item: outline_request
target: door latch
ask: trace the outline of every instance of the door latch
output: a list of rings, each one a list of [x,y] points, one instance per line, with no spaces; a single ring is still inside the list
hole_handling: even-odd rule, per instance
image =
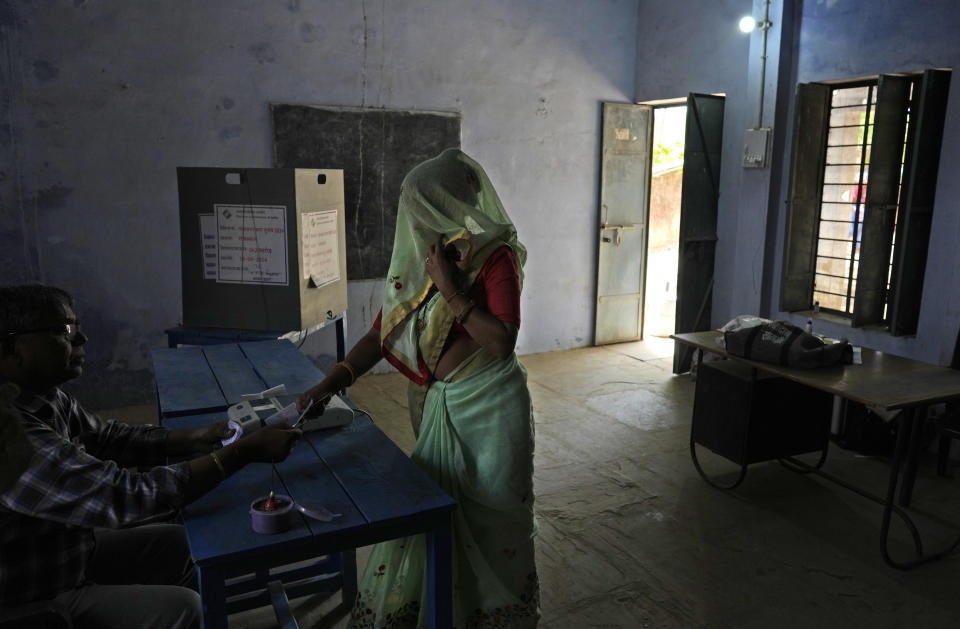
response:
[[[613,225],[603,223],[605,224],[601,224],[601,232],[611,230],[615,230],[615,235],[614,240],[607,236],[601,236],[602,242],[610,242],[615,240],[615,246],[620,246],[622,242],[622,230],[632,230],[641,229],[641,226],[636,224],[618,225]]]

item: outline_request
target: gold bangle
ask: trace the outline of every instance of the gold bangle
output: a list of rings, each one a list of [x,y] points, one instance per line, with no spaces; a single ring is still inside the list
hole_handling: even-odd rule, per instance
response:
[[[210,452],[210,456],[216,465],[221,475],[221,480],[225,480],[227,476],[225,469],[220,459],[215,452]]]
[[[466,295],[463,291],[459,290],[457,290],[449,297],[444,296],[445,302],[446,300],[448,304],[450,303],[452,299],[454,299],[458,296],[462,296],[466,297]]]
[[[342,361],[335,364],[335,366],[339,366],[344,368],[349,374],[351,378],[350,382],[348,386],[352,385],[355,382],[357,377],[354,369],[347,361]]]

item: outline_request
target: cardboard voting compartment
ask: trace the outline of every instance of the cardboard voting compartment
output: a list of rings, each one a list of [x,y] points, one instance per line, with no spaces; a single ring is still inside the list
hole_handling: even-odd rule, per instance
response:
[[[237,329],[289,331],[308,329],[342,313],[347,308],[347,284],[344,215],[343,170],[300,169],[182,168],[177,169],[179,191],[183,324],[187,327],[213,327]]]

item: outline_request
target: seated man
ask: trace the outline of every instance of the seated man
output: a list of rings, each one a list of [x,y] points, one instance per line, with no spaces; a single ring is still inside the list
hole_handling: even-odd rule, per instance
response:
[[[11,383],[2,383],[0,387],[0,491],[4,490],[15,482],[26,468],[32,455],[32,447],[24,432],[21,424],[19,411],[13,406],[13,402],[19,395],[19,389]]]
[[[284,460],[301,434],[296,428],[264,428],[221,448],[220,441],[232,434],[225,421],[190,430],[171,430],[154,426],[132,426],[102,419],[86,411],[58,386],[82,374],[86,337],[79,329],[70,294],[57,288],[35,285],[0,287],[0,386],[10,392],[15,384],[21,390],[14,403],[32,450],[26,469],[13,483],[0,485],[0,609],[38,600],[56,599],[71,612],[75,627],[201,627],[202,612],[184,531],[180,525],[166,523],[181,507],[208,492],[229,475],[249,463]],[[163,465],[166,456],[209,452],[182,464]],[[145,472],[127,471],[127,466],[157,466]]]

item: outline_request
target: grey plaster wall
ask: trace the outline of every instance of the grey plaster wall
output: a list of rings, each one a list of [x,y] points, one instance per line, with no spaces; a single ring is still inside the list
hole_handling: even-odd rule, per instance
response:
[[[273,153],[267,103],[275,102],[462,111],[464,148],[486,166],[529,251],[518,351],[535,352],[589,345],[592,341],[595,271],[600,102],[631,100],[636,76],[637,0],[315,0],[229,0],[148,2],[144,0],[0,0],[0,282],[42,281],[70,288],[79,299],[78,312],[90,337],[88,371],[79,386],[80,395],[91,405],[120,405],[150,398],[149,350],[166,345],[162,330],[178,322],[180,314],[178,220],[175,166],[270,167]],[[374,281],[350,285],[350,330],[354,338],[369,324],[379,305],[379,288]],[[332,334],[322,332],[303,346],[312,354],[332,353]]]

